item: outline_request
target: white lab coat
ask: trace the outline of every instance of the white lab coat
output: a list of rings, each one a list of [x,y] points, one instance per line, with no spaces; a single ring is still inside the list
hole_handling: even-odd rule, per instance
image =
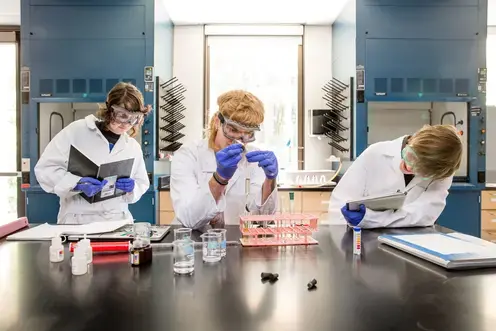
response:
[[[364,217],[359,226],[363,228],[402,227],[429,226],[433,225],[444,209],[453,177],[432,181],[414,177],[406,188],[404,176],[400,169],[402,144],[405,136],[393,140],[376,143],[368,147],[352,164],[332,192],[329,205],[329,224],[342,224],[346,222],[340,210],[347,202],[369,196],[408,191],[403,207],[398,210],[391,210],[380,212],[367,209]]]
[[[96,126],[97,117],[90,115],[85,118],[71,123],[61,131],[50,141],[35,167],[35,173],[37,180],[44,191],[55,194],[60,197],[60,207],[57,224],[84,224],[97,221],[133,219],[128,209],[128,204],[137,202],[149,187],[149,182],[140,145],[137,141],[126,134],[122,135],[116,143],[111,152],[109,152],[109,143]],[[71,145],[73,145],[90,159],[98,165],[130,158],[135,158],[131,176],[135,181],[134,191],[123,196],[91,204],[82,198],[77,191],[72,191],[81,178],[67,171],[68,158]]]
[[[217,167],[214,151],[208,148],[208,140],[198,140],[182,146],[174,155],[172,159],[171,170],[170,193],[176,218],[183,226],[202,230],[214,218],[219,222],[227,224],[239,224],[239,216],[245,212],[245,203],[252,214],[274,214],[277,207],[277,188],[272,192],[264,204],[261,204],[262,196],[262,185],[266,178],[263,170],[255,163],[245,163],[245,167],[240,163],[238,169],[230,180],[223,195],[217,204],[213,197],[208,184]],[[245,194],[245,178],[247,173],[250,177],[250,195],[247,202]],[[252,146],[247,146],[247,151],[256,150]]]

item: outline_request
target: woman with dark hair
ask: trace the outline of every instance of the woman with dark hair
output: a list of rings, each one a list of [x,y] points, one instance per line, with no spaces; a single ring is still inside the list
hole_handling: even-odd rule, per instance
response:
[[[133,84],[123,83],[118,83],[108,94],[106,102],[97,113],[97,117],[90,115],[83,119],[71,123],[61,131],[50,141],[35,167],[35,175],[40,185],[46,192],[55,194],[60,197],[60,207],[57,223],[62,224],[83,224],[97,221],[133,219],[128,209],[128,204],[137,202],[149,187],[149,181],[144,162],[141,146],[134,138],[137,134],[145,116],[150,112],[150,106],[146,107],[141,93]],[[99,193],[107,183],[96,178],[78,176],[69,172],[67,168],[71,146],[73,146],[97,165],[133,158],[134,162],[130,178],[118,178],[115,184],[116,189],[126,193],[122,196],[90,204],[80,194],[92,197]]]

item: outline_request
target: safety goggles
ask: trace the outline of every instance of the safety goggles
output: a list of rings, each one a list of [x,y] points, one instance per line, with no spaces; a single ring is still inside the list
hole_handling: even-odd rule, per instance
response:
[[[229,119],[224,117],[220,112],[218,116],[222,127],[223,133],[225,137],[231,140],[239,140],[243,142],[243,143],[247,143],[255,141],[255,131],[260,131],[260,127],[258,125],[254,126],[248,126]]]
[[[416,168],[416,164],[418,160],[418,157],[413,149],[413,148],[408,145],[406,145],[403,149],[401,153],[402,160],[404,161],[408,169],[416,176],[422,179],[427,180],[431,179],[431,177],[422,175],[418,173],[418,171]]]
[[[129,124],[133,126],[137,124],[141,121],[143,117],[143,113],[140,111],[130,111],[122,107],[113,104],[112,109],[112,120],[120,124]]]

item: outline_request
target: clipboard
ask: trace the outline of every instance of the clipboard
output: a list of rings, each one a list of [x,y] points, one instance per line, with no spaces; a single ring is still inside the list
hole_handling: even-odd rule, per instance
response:
[[[88,197],[84,193],[80,193],[80,196],[90,203],[98,202],[118,197],[126,194],[127,193],[116,188],[115,184],[118,178],[130,178],[134,162],[134,158],[127,159],[103,164],[99,166],[97,165],[71,144],[68,165],[68,172],[81,177],[91,177],[96,178],[101,181],[106,179],[107,183],[98,194],[92,197]]]
[[[396,193],[380,196],[373,196],[357,200],[347,202],[347,206],[348,210],[359,210],[359,206],[362,204],[367,208],[374,211],[397,210],[402,207],[406,198],[407,192],[396,192]]]

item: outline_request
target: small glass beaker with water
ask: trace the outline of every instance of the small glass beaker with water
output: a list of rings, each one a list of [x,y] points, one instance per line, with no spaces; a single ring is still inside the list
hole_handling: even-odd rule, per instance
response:
[[[221,258],[226,256],[226,234],[227,230],[225,229],[210,229],[209,228],[208,233],[216,233],[220,234],[220,248]]]
[[[187,238],[185,239],[181,239],[173,241],[173,268],[175,273],[180,274],[192,274],[194,271],[194,243],[191,239]]]
[[[190,228],[179,228],[174,230],[174,240],[191,239],[192,229]]]
[[[221,242],[221,235],[218,233],[208,232],[201,235],[203,247],[203,262],[217,262],[221,260],[221,254],[220,250]]]
[[[136,222],[138,223],[134,223],[133,228],[134,238],[137,239],[139,238],[143,243],[145,245],[149,245],[151,242],[151,224],[146,222]]]

